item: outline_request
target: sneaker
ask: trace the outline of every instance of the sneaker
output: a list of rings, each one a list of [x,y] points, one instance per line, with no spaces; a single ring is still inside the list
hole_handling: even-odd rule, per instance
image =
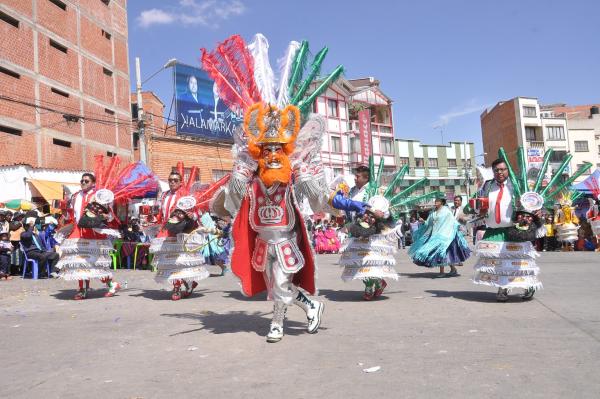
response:
[[[311,300],[314,306],[309,308],[307,312],[307,318],[308,322],[307,331],[309,334],[313,334],[317,332],[318,328],[320,327],[322,315],[324,310],[324,303],[315,300]]]
[[[115,296],[116,292],[121,289],[121,285],[119,283],[115,283],[113,282],[110,287],[109,291],[104,294],[105,297],[111,297]]]
[[[74,300],[82,300],[86,299],[87,295],[87,290],[83,289],[80,289],[74,297]]]
[[[374,297],[378,297],[381,296],[387,286],[387,284],[385,280],[381,280],[380,287],[375,290],[373,295]]]
[[[500,288],[497,293],[496,298],[497,302],[507,302],[509,298],[508,295],[508,291],[509,290]]]
[[[521,297],[521,299],[525,301],[530,300],[532,299],[536,291],[534,287],[530,287],[526,289],[524,293]]]
[[[280,325],[276,323],[271,323],[270,327],[269,332],[267,335],[266,341],[270,343],[274,343],[278,342],[282,339],[284,334],[283,331],[283,326]]]

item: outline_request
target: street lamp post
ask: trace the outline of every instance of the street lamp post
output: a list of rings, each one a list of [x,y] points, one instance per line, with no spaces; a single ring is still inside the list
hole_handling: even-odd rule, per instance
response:
[[[140,60],[138,56],[135,58],[136,76],[136,88],[138,112],[138,129],[139,139],[140,161],[145,164],[147,163],[147,158],[145,134],[145,120],[142,97],[142,84],[146,82],[163,70],[173,66],[178,62],[175,58],[171,59],[161,68],[143,82],[141,80]]]

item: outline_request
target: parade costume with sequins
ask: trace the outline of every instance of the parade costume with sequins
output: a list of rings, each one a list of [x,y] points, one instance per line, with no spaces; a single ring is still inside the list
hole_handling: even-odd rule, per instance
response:
[[[72,224],[60,230],[57,234],[57,238],[61,243],[62,256],[56,266],[59,270],[59,277],[68,280],[79,280],[79,292],[74,299],[86,299],[90,280],[97,278],[107,286],[109,290],[106,296],[112,296],[119,288],[119,284],[112,280],[110,253],[113,251],[113,240],[121,236],[118,230],[119,224],[113,212],[113,206],[117,203],[126,203],[128,199],[156,189],[158,183],[153,174],[145,166],[138,163],[131,164],[120,170],[120,159],[116,157],[111,158],[108,165],[104,165],[104,159],[100,154],[96,159],[94,174],[96,179],[95,186],[85,192],[81,191],[74,194],[71,199],[67,211]],[[95,213],[95,209],[103,209],[104,216]],[[62,239],[67,233],[69,238]]]
[[[258,34],[247,47],[242,38],[236,35],[227,39],[211,53],[203,49],[202,59],[203,67],[216,82],[221,99],[233,110],[244,114],[243,128],[235,131],[233,148],[234,160],[233,173],[224,197],[224,206],[232,217],[230,269],[240,279],[243,295],[252,296],[264,291],[268,291],[268,298],[274,301],[273,318],[267,338],[268,342],[278,342],[283,336],[283,325],[287,307],[294,303],[306,311],[309,333],[316,332],[320,323],[324,305],[304,294],[317,294],[315,257],[299,206],[305,197],[315,211],[320,210],[327,199],[325,182],[320,157],[321,141],[326,132],[326,123],[322,116],[309,113],[313,102],[342,72],[341,66],[320,82],[313,82],[327,53],[327,47],[317,53],[310,67],[305,69],[308,53],[308,42],[290,42],[284,61],[279,88],[275,87],[274,76],[268,57],[268,43],[264,35]]]
[[[343,210],[354,220],[347,226],[350,236],[341,250],[342,254],[339,263],[343,268],[341,279],[346,282],[356,280],[364,281],[365,289],[362,299],[369,300],[381,296],[387,284],[385,279],[398,280],[398,274],[395,268],[396,262],[395,255],[400,232],[401,224],[394,225],[393,221],[398,218],[398,213],[405,210],[422,201],[441,195],[437,190],[420,196],[414,195],[414,191],[428,182],[426,177],[411,184],[406,188],[398,190],[408,170],[407,164],[393,175],[390,183],[385,190],[380,189],[384,161],[382,157],[377,173],[375,169],[374,159],[371,155],[369,161],[369,182],[358,191],[355,185],[346,198],[340,191],[332,199],[331,204],[333,208]],[[381,212],[382,217],[373,219],[363,218],[367,208],[372,214],[376,211]]]
[[[498,300],[507,301],[507,294],[514,288],[525,289],[524,299],[530,299],[535,291],[543,287],[538,277],[540,269],[535,260],[539,255],[530,240],[545,236],[545,229],[540,222],[523,232],[516,232],[516,213],[533,213],[552,203],[552,199],[556,197],[578,177],[592,165],[587,164],[559,185],[558,181],[572,156],[568,155],[546,187],[542,188],[542,183],[553,149],[547,150],[542,167],[532,188],[531,189],[527,179],[524,150],[520,147],[517,152],[517,159],[519,163],[519,176],[516,175],[503,148],[499,149],[499,158],[506,164],[508,171],[508,178],[502,185],[495,180],[486,181],[477,194],[478,198],[488,200],[487,209],[483,211],[487,227],[482,240],[477,243],[476,248],[478,259],[474,267],[473,283],[498,287]],[[473,209],[468,209],[469,212],[474,213]]]

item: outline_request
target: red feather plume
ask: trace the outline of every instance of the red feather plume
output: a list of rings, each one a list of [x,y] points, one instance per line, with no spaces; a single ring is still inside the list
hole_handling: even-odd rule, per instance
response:
[[[219,95],[229,108],[244,110],[253,104],[262,101],[258,88],[254,79],[254,64],[253,57],[247,49],[246,44],[240,35],[233,35],[218,45],[214,52],[208,52],[205,48],[201,49],[202,54],[201,61],[203,68],[216,83],[219,91]]]
[[[600,185],[598,181],[593,177],[595,176],[591,176],[591,177],[586,180],[585,179],[585,184],[592,193],[594,199],[599,199],[600,197]]]

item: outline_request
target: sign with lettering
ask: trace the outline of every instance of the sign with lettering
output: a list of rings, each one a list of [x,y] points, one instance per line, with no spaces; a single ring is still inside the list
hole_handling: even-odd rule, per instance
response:
[[[216,85],[203,70],[183,64],[177,63],[174,68],[176,131],[178,135],[192,136],[222,142],[232,142],[234,131],[241,122],[241,118],[229,109],[219,98]]]
[[[366,109],[358,112],[359,127],[359,131],[361,147],[361,153],[363,162],[367,162],[369,157],[371,154],[371,131],[370,114],[370,110]]]

